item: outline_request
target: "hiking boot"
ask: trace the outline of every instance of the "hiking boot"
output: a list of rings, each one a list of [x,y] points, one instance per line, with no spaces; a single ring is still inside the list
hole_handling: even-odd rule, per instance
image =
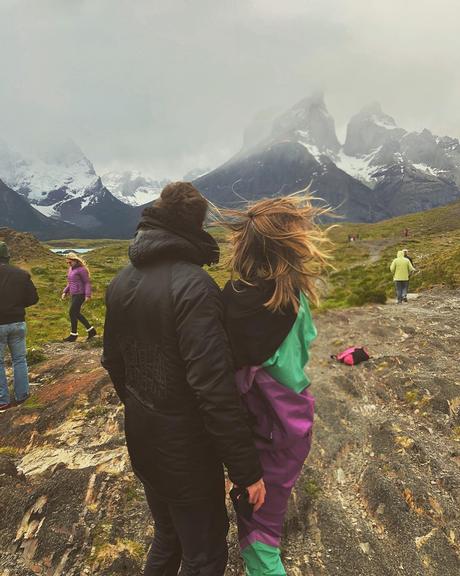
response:
[[[30,396],[30,394],[26,394],[28,395],[24,398],[20,400],[16,400],[14,403],[15,406],[18,406],[22,404],[28,400]]]
[[[405,297],[404,296],[403,301],[407,303],[408,301],[407,297]]]
[[[78,334],[75,334],[71,333],[68,337],[63,339],[63,342],[75,342],[77,340],[78,336]]]
[[[11,403],[7,403],[5,404],[0,404],[0,412],[3,412],[12,407],[12,405]]]
[[[89,327],[91,328],[87,329],[87,337],[86,339],[87,341],[90,340],[97,335],[97,333],[94,327]]]

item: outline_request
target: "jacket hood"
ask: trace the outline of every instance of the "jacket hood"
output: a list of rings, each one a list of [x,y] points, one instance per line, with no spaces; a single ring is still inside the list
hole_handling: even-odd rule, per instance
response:
[[[162,213],[153,206],[145,209],[142,214],[135,238],[129,249],[129,256],[132,263],[135,267],[141,267],[162,259],[185,260],[201,266],[213,264],[219,262],[219,246],[212,236],[201,229],[182,228],[174,224],[169,218],[165,219]]]
[[[397,252],[397,257],[400,258],[404,257],[404,252],[405,251],[401,250]]]
[[[287,336],[295,322],[297,315],[292,307],[282,312],[270,312],[264,304],[272,297],[275,287],[273,280],[252,285],[248,285],[240,281],[229,281],[224,288],[223,296],[225,307],[225,322],[237,368],[244,366],[260,366],[274,354]]]

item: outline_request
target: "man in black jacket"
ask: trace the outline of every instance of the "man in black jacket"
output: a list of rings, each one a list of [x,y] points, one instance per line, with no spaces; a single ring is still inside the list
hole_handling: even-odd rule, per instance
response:
[[[223,306],[219,288],[201,266],[219,261],[219,249],[213,238],[202,229],[208,203],[190,183],[168,184],[152,207],[145,209],[129,254],[131,263],[119,273],[109,286],[106,299],[107,309],[102,360],[125,407],[125,430],[128,449],[134,471],[142,481],[155,523],[155,535],[145,570],[145,576],[176,576],[181,565],[181,575],[219,576],[224,574],[227,561],[226,537],[228,529],[222,462],[226,465],[231,480],[239,486],[247,488],[250,501],[257,510],[263,503],[265,492],[259,460],[235,387],[233,362],[227,337],[223,327]]]
[[[8,248],[4,242],[0,242],[0,411],[4,411],[14,405],[18,405],[26,400],[29,395],[29,389],[28,370],[26,356],[26,335],[25,308],[38,302],[38,297],[36,289],[28,273],[9,264],[10,256]],[[4,359],[7,347],[10,351],[13,367],[15,401],[10,403],[10,397],[4,364]]]

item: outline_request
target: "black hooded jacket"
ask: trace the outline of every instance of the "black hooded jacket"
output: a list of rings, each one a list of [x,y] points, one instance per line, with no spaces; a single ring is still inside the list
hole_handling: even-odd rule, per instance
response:
[[[201,266],[218,260],[218,246],[207,232],[186,232],[165,221],[154,208],[148,208],[144,213],[136,238],[130,249],[131,264],[122,270],[109,286],[106,299],[107,309],[102,363],[108,371],[125,408],[125,431],[132,464],[136,474],[160,496],[169,501],[184,502],[207,497],[212,490],[222,489],[222,461],[226,465],[232,482],[242,486],[251,485],[263,476],[254,444],[241,407],[234,380],[234,369],[228,340],[223,327],[223,305],[219,288]]]
[[[39,300],[37,292],[29,274],[25,271],[21,269],[6,263],[0,262],[0,325],[25,321],[25,308],[36,304]]]

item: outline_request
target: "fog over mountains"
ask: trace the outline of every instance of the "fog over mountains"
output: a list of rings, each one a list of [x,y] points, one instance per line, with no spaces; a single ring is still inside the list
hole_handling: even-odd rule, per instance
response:
[[[218,168],[196,177],[203,169],[187,175],[204,195],[217,204],[230,205],[267,196],[284,195],[308,186],[314,194],[322,198],[349,221],[370,222],[402,214],[428,209],[460,199],[460,145],[458,139],[436,136],[426,129],[419,133],[404,130],[375,103],[364,108],[350,120],[344,144],[340,143],[336,134],[334,120],[328,111],[322,94],[316,94],[303,100],[273,120],[259,119],[245,131],[242,150]],[[112,172],[99,176],[91,162],[73,141],[56,142],[44,152],[35,155],[21,153],[6,142],[0,140],[0,197],[3,208],[0,217],[0,225],[11,225],[26,230],[48,230],[39,234],[51,237],[73,230],[73,235],[123,238],[132,236],[143,205],[156,199],[168,179],[155,179],[135,171]]]
[[[460,199],[460,145],[458,139],[436,136],[426,129],[419,133],[411,133],[397,126],[393,118],[384,113],[379,104],[370,104],[349,121],[345,143],[341,145],[336,135],[334,120],[329,113],[321,93],[303,100],[273,121],[269,127],[265,126],[265,135],[257,142],[253,130],[250,138],[246,137],[243,149],[222,166],[195,181],[198,188],[213,201],[228,205],[244,199],[251,200],[259,197],[290,193],[309,185],[313,193],[324,199],[348,220],[370,222],[402,214],[428,209]],[[264,127],[259,125],[259,136],[264,132]]]

